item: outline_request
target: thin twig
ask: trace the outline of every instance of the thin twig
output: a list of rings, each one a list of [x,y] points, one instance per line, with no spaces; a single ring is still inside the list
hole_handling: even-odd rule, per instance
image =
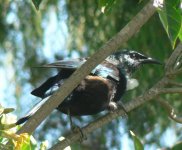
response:
[[[179,87],[174,87],[172,88],[160,88],[159,91],[161,94],[170,93],[182,93],[182,86],[181,88]]]
[[[175,70],[172,72],[171,71],[171,75],[177,75],[182,73],[182,68]]]
[[[175,69],[173,70],[179,70],[181,68],[182,60],[182,51],[176,60],[175,64],[173,68]]]
[[[175,53],[173,52],[167,61],[165,67],[166,76],[174,75],[174,71],[173,73],[174,69],[173,68],[175,64],[178,57],[179,56],[181,55],[182,51],[182,43],[179,43],[176,48],[175,51]]]
[[[165,108],[165,109],[167,112],[170,118],[178,123],[181,123],[182,125],[182,117],[180,117],[176,114],[174,109],[169,103],[164,100],[160,99],[157,99],[159,100],[155,100],[160,103],[163,108]]]
[[[171,80],[168,80],[167,83],[169,85],[175,86],[182,87],[182,83]]]

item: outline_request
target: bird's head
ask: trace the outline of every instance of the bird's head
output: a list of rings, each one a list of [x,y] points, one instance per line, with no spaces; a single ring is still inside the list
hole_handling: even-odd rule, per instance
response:
[[[119,67],[119,68],[124,69],[124,70],[129,77],[139,66],[140,66],[144,64],[162,64],[157,60],[153,58],[149,57],[148,57],[138,52],[131,50],[122,50],[124,51],[117,52],[107,58],[110,62],[112,62]]]

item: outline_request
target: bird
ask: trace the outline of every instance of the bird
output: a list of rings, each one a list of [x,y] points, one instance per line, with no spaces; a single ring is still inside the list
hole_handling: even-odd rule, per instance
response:
[[[106,110],[110,111],[114,111],[117,107],[117,103],[119,102],[126,91],[133,89],[138,86],[139,82],[135,79],[132,78],[133,73],[141,66],[145,64],[161,64],[161,62],[153,58],[147,56],[137,51],[125,49],[121,51],[118,51],[110,55],[102,62],[93,69],[80,83],[65,99],[56,109],[61,112],[68,115],[72,116],[76,116],[93,115]],[[90,58],[86,57],[84,58],[68,59],[62,60],[49,64],[43,65],[42,68],[54,68],[58,69],[58,73],[48,79],[42,84],[37,88],[32,91],[31,94],[44,100],[45,99],[55,93],[73,73],[77,69],[86,62]],[[45,101],[41,101],[38,106],[27,115],[17,121],[17,124],[20,124],[24,122],[29,119],[42,104]]]

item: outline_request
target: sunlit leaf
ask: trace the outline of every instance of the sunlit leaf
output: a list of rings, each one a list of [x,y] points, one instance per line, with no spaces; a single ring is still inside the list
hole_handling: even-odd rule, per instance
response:
[[[0,105],[0,115],[5,114],[7,114],[14,111],[16,109],[12,108],[5,108]]]
[[[14,133],[10,131],[0,131],[1,141],[2,146],[11,147],[14,149],[12,150],[31,150],[36,149],[37,145],[37,144],[34,138],[27,133],[23,133],[19,135]],[[2,141],[7,141],[3,144],[3,142]],[[8,142],[7,139],[11,141]],[[0,148],[1,150],[1,146]]]
[[[153,2],[153,6],[157,7],[158,8],[162,8],[163,6],[163,0],[154,0]]]
[[[102,13],[108,13],[111,9],[116,0],[99,0],[99,6],[101,10]]]
[[[144,150],[144,149],[143,145],[138,137],[131,131],[130,132],[130,133],[132,136],[134,144],[135,150]]]
[[[0,115],[2,115],[4,111],[4,109],[0,104]]]
[[[37,10],[39,10],[39,7],[42,0],[32,0],[33,3]]]
[[[16,109],[12,108],[5,108],[3,113],[6,114],[7,114],[14,111]]]
[[[160,10],[159,11],[159,16],[164,28],[165,28],[166,31],[170,40],[172,47],[174,48],[176,41],[179,35],[181,29],[181,25],[182,19],[181,13],[179,5],[180,5],[180,1],[178,0],[170,1],[172,0],[166,0],[164,4],[162,9]]]
[[[178,36],[181,42],[182,40],[182,27],[181,29]]]
[[[15,135],[17,136],[16,139],[13,139],[14,146],[15,148],[13,149],[17,150],[21,150],[19,149],[24,150],[31,150],[30,140],[30,136],[26,133],[23,133],[19,135]]]

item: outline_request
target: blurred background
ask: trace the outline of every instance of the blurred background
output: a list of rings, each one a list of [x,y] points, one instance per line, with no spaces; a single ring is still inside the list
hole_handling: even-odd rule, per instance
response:
[[[124,27],[140,9],[144,6],[147,1],[133,0],[118,0],[106,14],[102,13],[97,0],[43,0],[40,6],[40,10],[38,12],[30,0],[0,0],[0,103],[5,107],[12,107],[16,109],[15,114],[18,118],[23,116],[40,100],[29,93],[38,86],[57,71],[53,69],[46,69],[34,68],[37,66],[65,58],[69,58],[84,57],[92,55],[97,49]],[[125,149],[133,149],[133,144],[129,134],[129,130],[134,131],[145,144],[146,150],[152,150],[161,147],[167,147],[171,146],[182,139],[182,126],[169,119],[163,108],[157,102],[152,101],[133,111],[128,114],[128,118],[119,118],[106,125],[87,136],[87,140],[80,144],[71,145],[73,150],[81,149],[86,150],[93,149],[108,150]],[[172,52],[169,40],[156,13],[128,42],[124,44],[123,48],[133,49],[165,62]],[[69,120],[67,116],[56,111],[54,111],[40,126],[34,133],[34,137],[39,141],[49,140],[49,146],[55,143],[60,136],[68,134],[70,131]],[[124,103],[142,93],[160,79],[163,74],[164,68],[160,66],[147,65],[143,67],[135,73],[134,77],[140,81],[139,87],[126,93],[122,101]],[[175,94],[171,95],[167,94],[160,97],[166,100],[177,110],[182,110],[182,104],[180,100],[181,95]],[[75,124],[81,127],[87,124],[107,112],[102,113],[94,116],[78,117],[73,119]]]

